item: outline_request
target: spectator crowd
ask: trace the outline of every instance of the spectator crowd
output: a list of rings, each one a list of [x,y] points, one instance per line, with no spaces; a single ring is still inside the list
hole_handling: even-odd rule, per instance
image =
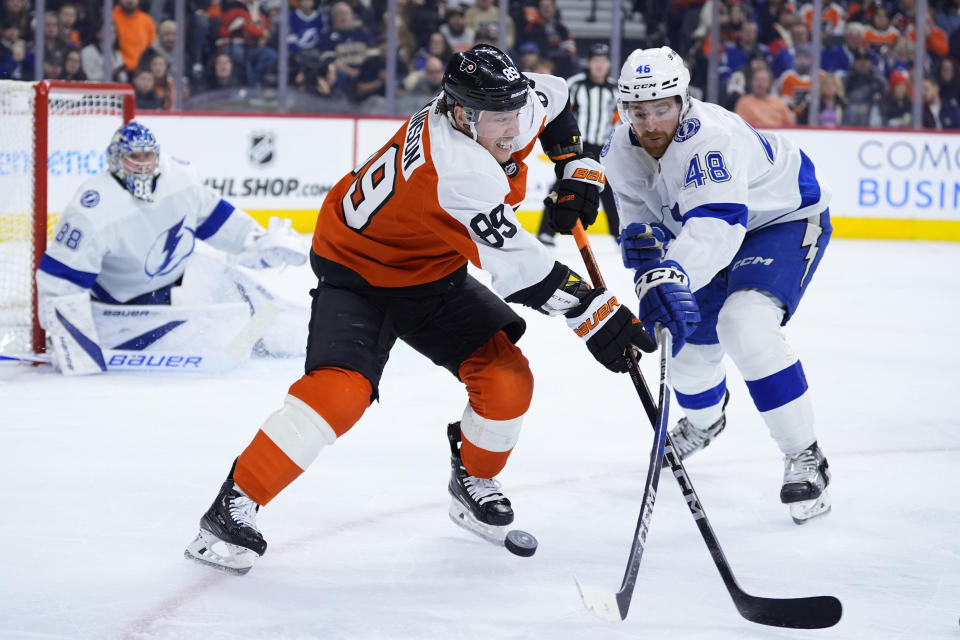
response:
[[[960,76],[960,0],[930,0],[923,36],[924,54],[920,68],[914,68],[917,0],[824,0],[819,71],[814,71],[815,54],[811,40],[812,4],[773,0],[634,0],[626,19],[646,22],[647,39],[629,47],[669,45],[684,55],[692,74],[692,89],[703,96],[707,82],[713,2],[719,2],[719,101],[759,128],[809,123],[813,73],[819,75],[819,106],[813,122],[819,126],[912,127],[912,103],[916,74],[922,74],[923,128],[960,129]],[[287,46],[290,90],[351,104],[375,105],[385,100],[387,76],[386,0],[187,0],[186,25],[173,22],[173,0],[117,0],[110,17],[113,27],[110,80],[133,85],[139,109],[170,109],[173,102],[172,62],[177,33],[184,28],[186,74],[183,91],[194,95],[209,90],[277,87],[279,47]],[[34,43],[38,20],[43,34],[42,78],[105,81],[102,3],[97,0],[47,0],[45,14],[37,17],[28,0],[0,0],[0,78],[34,80]],[[398,0],[396,93],[415,104],[437,94],[447,57],[481,42],[498,43],[500,18],[497,0]],[[505,22],[507,47],[522,69],[570,77],[584,71],[590,42],[578,41],[555,0],[511,0]],[[281,5],[290,2],[287,42],[279,43]]]

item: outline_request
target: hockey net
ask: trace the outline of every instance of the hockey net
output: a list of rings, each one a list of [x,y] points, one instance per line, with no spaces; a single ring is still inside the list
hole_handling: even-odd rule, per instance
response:
[[[134,115],[134,93],[130,85],[99,83],[81,83],[50,81],[32,82],[0,80],[0,216],[0,354],[23,354],[44,351],[45,338],[37,320],[35,271],[63,208],[83,181],[107,168],[105,151],[113,132]]]

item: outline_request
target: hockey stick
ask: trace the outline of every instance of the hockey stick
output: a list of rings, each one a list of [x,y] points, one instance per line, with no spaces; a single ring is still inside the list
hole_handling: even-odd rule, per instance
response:
[[[842,605],[835,596],[822,596],[778,599],[754,596],[743,591],[737,582],[679,456],[676,453],[668,432],[665,437],[665,457],[678,482],[689,509],[707,546],[712,558],[739,613],[747,620],[760,624],[787,628],[816,629],[834,626],[842,617]],[[578,222],[572,231],[589,274],[595,286],[605,286],[582,225]],[[648,388],[638,368],[636,376],[631,369],[631,378],[654,430],[659,428],[657,412]],[[635,543],[628,564],[628,572],[621,590],[628,603],[632,593],[635,581],[628,585],[627,580],[634,553],[637,548]],[[618,592],[617,603],[623,600]],[[629,591],[624,591],[623,587],[629,587]]]
[[[624,354],[628,372],[638,391],[642,402],[648,413],[654,415],[654,436],[638,521],[621,586],[615,594],[584,586],[580,581],[576,581],[581,598],[586,608],[599,617],[614,621],[621,621],[626,618],[634,590],[657,493],[664,456],[664,447],[668,434],[670,393],[667,384],[669,355],[671,348],[671,333],[662,329],[659,333],[660,345],[660,366],[659,411],[653,403],[640,369],[636,352],[629,348]],[[574,235],[589,275],[595,287],[605,287],[604,281],[580,221],[574,228]]]
[[[636,582],[658,488],[664,456],[664,446],[668,435],[670,390],[667,384],[669,357],[672,341],[670,332],[663,329],[659,331],[660,341],[660,373],[659,406],[655,426],[655,431],[640,512],[624,576],[619,590],[614,594],[585,586],[576,580],[582,601],[589,611],[601,618],[614,621],[623,621],[626,617]],[[642,380],[642,375],[639,371],[635,353],[624,356],[628,363],[628,371]]]
[[[7,362],[30,364],[46,364],[51,362],[52,360],[50,356],[46,354],[6,354],[0,353],[0,361]]]

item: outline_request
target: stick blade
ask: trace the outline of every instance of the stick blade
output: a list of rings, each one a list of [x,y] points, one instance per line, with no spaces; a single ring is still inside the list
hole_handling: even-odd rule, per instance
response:
[[[582,601],[585,607],[596,616],[602,619],[615,622],[619,622],[625,619],[626,612],[622,611],[618,600],[616,594],[603,590],[590,587],[584,585],[576,578],[574,578]]]
[[[754,623],[785,628],[806,629],[819,629],[832,627],[838,623],[842,616],[842,603],[834,596],[822,596],[788,599],[776,599],[742,595],[746,598],[736,598],[735,603],[738,610],[744,618]]]

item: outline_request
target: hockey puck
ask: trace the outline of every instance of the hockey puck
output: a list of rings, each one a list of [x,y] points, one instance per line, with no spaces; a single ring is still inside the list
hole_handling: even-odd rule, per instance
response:
[[[538,547],[538,543],[535,537],[529,533],[521,530],[511,530],[505,535],[504,545],[507,550],[516,555],[523,557],[529,557],[534,555]]]

